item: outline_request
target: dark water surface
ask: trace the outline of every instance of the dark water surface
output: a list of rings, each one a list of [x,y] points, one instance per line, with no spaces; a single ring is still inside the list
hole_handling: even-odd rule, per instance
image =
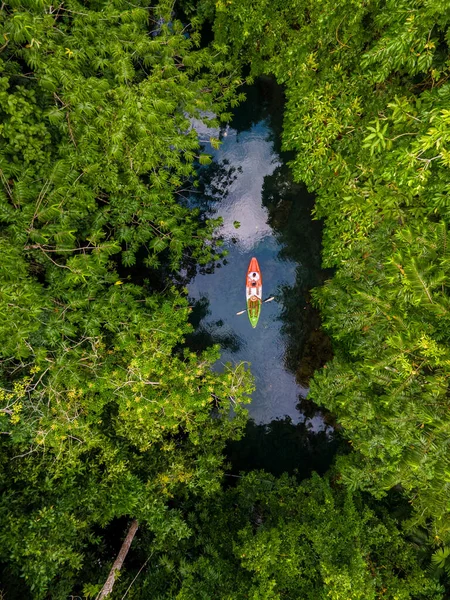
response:
[[[232,122],[222,131],[207,128],[204,124],[194,122],[206,152],[213,155],[213,163],[200,171],[201,187],[192,202],[214,217],[222,216],[223,224],[220,230],[228,256],[211,271],[197,274],[188,285],[189,295],[194,306],[193,319],[197,326],[193,344],[219,343],[222,348],[221,362],[250,362],[256,385],[248,410],[256,425],[287,417],[295,424],[303,423],[310,432],[324,431],[326,426],[320,413],[313,410],[306,414],[298,405],[308,393],[307,380],[312,369],[323,364],[329,353],[327,341],[320,332],[318,315],[309,302],[309,290],[323,282],[325,275],[320,266],[321,224],[312,220],[313,199],[302,186],[293,183],[286,161],[290,158],[280,151],[280,140],[283,99],[281,89],[269,80],[261,80],[246,90],[247,100],[235,110]],[[246,313],[236,317],[238,311],[245,309],[245,276],[251,256],[257,257],[262,271],[264,298],[275,296],[276,300],[263,305],[259,322],[255,330],[251,327]],[[214,150],[209,141],[211,137],[221,138],[222,144],[219,150]]]

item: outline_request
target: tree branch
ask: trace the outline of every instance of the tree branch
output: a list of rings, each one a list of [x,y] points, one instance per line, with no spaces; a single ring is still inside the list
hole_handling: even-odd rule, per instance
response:
[[[112,591],[115,582],[116,574],[120,570],[127,555],[134,537],[138,528],[138,523],[136,519],[133,519],[121,548],[113,565],[106,581],[96,600],[102,600],[108,596]]]

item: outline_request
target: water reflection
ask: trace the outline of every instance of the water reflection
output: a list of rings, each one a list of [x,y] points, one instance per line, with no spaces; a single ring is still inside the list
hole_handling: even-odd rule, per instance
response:
[[[327,429],[320,413],[309,419],[297,410],[297,404],[308,393],[307,378],[300,368],[312,331],[319,330],[318,317],[309,301],[309,290],[325,278],[320,266],[321,226],[310,218],[313,200],[303,187],[293,184],[286,162],[287,158],[280,150],[281,109],[282,96],[280,87],[259,82],[259,91],[256,86],[247,90],[247,101],[235,111],[234,119],[225,131],[218,131],[195,122],[206,151],[214,156],[213,164],[200,170],[200,191],[191,197],[190,202],[215,217],[222,216],[223,224],[220,230],[228,256],[220,267],[198,272],[188,285],[190,299],[197,311],[193,316],[197,331],[188,341],[196,348],[209,341],[222,344],[222,362],[249,361],[256,380],[256,388],[248,411],[257,423],[268,423],[276,419],[290,418],[291,426],[300,423],[310,431],[323,431]],[[267,297],[274,295],[277,301],[263,305],[258,327],[253,330],[245,313],[240,317],[235,314],[245,308],[245,274],[251,256],[257,256],[263,275],[263,294]],[[214,150],[208,142],[211,137],[221,137],[223,143],[219,150]]]
[[[300,479],[309,477],[313,471],[323,474],[329,469],[338,445],[338,438],[326,431],[314,432],[309,422],[295,424],[288,418],[275,420],[267,424],[256,424],[252,421],[248,422],[244,438],[240,441],[229,443],[227,450],[227,457],[231,463],[231,470],[227,472],[236,476],[243,471],[258,470],[263,470],[278,476],[285,472],[296,475]]]
[[[270,176],[265,178],[262,194],[262,202],[269,212],[269,223],[280,246],[280,255],[297,263],[295,283],[282,287],[282,330],[287,336],[288,342],[286,350],[286,366],[295,373],[298,382],[306,386],[315,369],[319,368],[332,358],[332,350],[330,341],[321,328],[320,315],[310,302],[310,290],[320,285],[331,275],[331,271],[321,269],[321,224],[311,218],[314,202],[312,195],[308,195],[302,186],[292,182],[288,166],[283,164]]]
[[[222,319],[212,321],[207,318],[212,313],[209,309],[209,300],[204,296],[197,300],[191,303],[192,311],[190,315],[190,321],[194,327],[194,332],[185,337],[185,341],[191,350],[200,352],[207,347],[217,344],[221,345],[222,352],[225,350],[235,354],[241,349],[242,341]]]
[[[217,152],[213,151],[215,158],[212,168],[201,171],[200,181],[203,185],[204,197],[197,199],[202,207],[214,212],[214,216],[223,218],[223,226],[220,232],[223,238],[238,244],[242,253],[248,252],[266,237],[272,235],[272,229],[268,222],[268,212],[261,202],[261,192],[266,176],[271,174],[280,163],[278,157],[274,152],[268,133],[269,129],[267,121],[263,120],[252,126],[248,132],[240,133],[231,127],[227,127],[226,136],[222,134],[222,148]],[[200,139],[208,145],[208,152],[212,151],[209,141],[209,137],[220,137],[219,131],[203,127],[197,121],[195,125],[200,131]]]

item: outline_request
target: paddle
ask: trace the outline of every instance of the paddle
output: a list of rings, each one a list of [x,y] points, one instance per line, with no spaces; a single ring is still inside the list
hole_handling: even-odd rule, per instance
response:
[[[272,296],[262,302],[262,304],[265,303],[270,302],[276,299],[274,298],[276,297]],[[236,313],[237,317],[238,316],[248,311],[246,309]]]

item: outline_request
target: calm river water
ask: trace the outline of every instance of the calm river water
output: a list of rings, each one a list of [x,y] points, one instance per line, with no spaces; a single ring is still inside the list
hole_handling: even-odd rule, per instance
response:
[[[313,199],[302,186],[293,183],[286,161],[290,158],[280,151],[280,138],[283,96],[280,88],[268,80],[261,80],[246,90],[247,99],[235,112],[232,122],[222,131],[210,129],[200,123],[194,123],[206,152],[213,155],[213,163],[200,171],[201,185],[192,202],[214,217],[222,216],[223,224],[220,230],[228,256],[212,269],[197,273],[188,286],[190,299],[194,306],[193,319],[196,329],[194,344],[220,343],[222,350],[221,363],[246,361],[250,363],[256,386],[248,410],[256,425],[268,422],[289,417],[292,424],[303,423],[310,432],[323,432],[326,426],[320,413],[311,411],[306,414],[299,404],[308,392],[306,375],[317,360],[318,315],[309,302],[309,290],[323,282],[325,275],[320,266],[321,224],[312,220]],[[264,298],[275,296],[276,300],[263,305],[258,326],[253,330],[246,314],[237,317],[236,312],[245,309],[245,275],[251,256],[257,257],[262,271]],[[219,150],[214,150],[209,143],[210,137],[218,137],[223,141]]]

